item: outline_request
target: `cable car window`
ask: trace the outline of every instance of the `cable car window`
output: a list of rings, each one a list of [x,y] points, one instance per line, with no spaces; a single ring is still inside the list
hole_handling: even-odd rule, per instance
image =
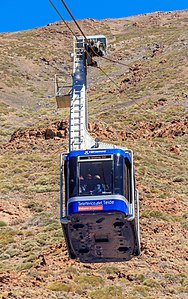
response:
[[[123,185],[124,185],[123,179],[124,165],[124,158],[120,155],[114,155],[114,194],[117,194],[124,195],[124,189]]]
[[[128,184],[128,169],[125,163],[124,164],[124,195],[126,199],[129,199]]]
[[[127,199],[131,202],[129,203],[132,203],[132,181],[133,179],[133,183],[134,185],[134,180],[135,179],[131,178],[131,165],[129,163],[125,163],[127,164],[127,197],[128,195]]]
[[[69,162],[69,197],[73,197],[77,195],[77,157],[72,157]]]
[[[126,159],[125,158],[124,169],[124,195],[131,204],[132,202],[132,185],[131,170],[131,166],[130,162]]]
[[[108,160],[92,161],[91,160],[87,162],[80,162],[79,165],[79,195],[95,195],[108,194],[112,194],[112,160],[106,161]]]

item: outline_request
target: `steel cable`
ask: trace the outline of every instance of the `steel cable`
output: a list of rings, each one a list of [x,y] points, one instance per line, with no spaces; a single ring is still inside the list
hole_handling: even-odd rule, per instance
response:
[[[64,0],[61,0],[61,1],[71,17],[82,34],[85,39],[86,43],[90,45],[91,47],[91,45],[83,31],[76,20],[75,19],[73,15],[70,10],[66,4]],[[78,38],[71,28],[69,26],[66,21],[65,21],[60,13],[51,0],[49,0],[50,3],[62,20],[67,27],[76,39],[77,41],[78,39]],[[121,89],[115,81],[111,79],[111,78],[101,67],[97,66],[97,67],[112,83],[117,87],[120,92],[121,90]],[[126,66],[125,64],[117,61],[115,61],[103,56],[101,56],[92,49],[92,46],[91,48],[92,52],[97,56],[112,62],[120,64]],[[85,49],[85,51],[87,54],[91,59],[92,61],[92,58],[89,52]],[[137,105],[138,105],[133,99],[132,101]]]
[[[73,31],[67,23],[63,18],[61,14],[60,13],[51,0],[49,0],[50,3],[61,19],[70,31],[77,40],[77,37]]]

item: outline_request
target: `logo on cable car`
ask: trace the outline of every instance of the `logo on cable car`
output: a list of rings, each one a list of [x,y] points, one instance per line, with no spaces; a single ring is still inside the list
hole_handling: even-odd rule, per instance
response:
[[[94,154],[106,153],[106,150],[96,150],[98,151],[94,150],[86,150],[84,153],[85,155]]]

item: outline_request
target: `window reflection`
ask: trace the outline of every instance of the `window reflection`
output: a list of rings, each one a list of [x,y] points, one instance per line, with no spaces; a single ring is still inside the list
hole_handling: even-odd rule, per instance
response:
[[[93,195],[108,194],[112,194],[112,162],[111,160],[109,161],[85,162],[79,163],[79,171],[80,169],[79,178],[79,194],[82,195]]]

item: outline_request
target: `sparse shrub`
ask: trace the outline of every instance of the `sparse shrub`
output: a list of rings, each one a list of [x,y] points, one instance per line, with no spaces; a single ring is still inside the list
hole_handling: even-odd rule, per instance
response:
[[[47,288],[51,290],[52,291],[53,291],[60,292],[58,291],[70,292],[71,288],[71,286],[67,284],[59,282],[53,282],[49,284],[48,284]]]
[[[188,214],[186,213],[180,216],[173,215],[172,218],[172,219],[174,222],[178,222],[181,223],[182,227],[186,230],[188,230]]]
[[[78,274],[78,269],[74,267],[71,266],[66,269],[66,273],[73,274]]]
[[[3,246],[8,244],[14,242],[14,237],[16,233],[15,231],[9,228],[4,228],[0,230],[0,245]]]
[[[0,114],[5,114],[5,115],[9,113],[10,112],[16,111],[15,110],[15,109],[2,102],[0,102]]]
[[[5,260],[10,258],[10,255],[9,254],[5,252],[4,254],[3,252],[0,256],[1,261],[2,260]]]
[[[101,278],[103,277],[93,276],[83,276],[85,275],[76,277],[75,282],[76,282],[80,285],[81,283],[81,285],[90,286],[98,286],[104,283],[103,279]]]
[[[29,263],[29,262],[33,263],[36,259],[36,256],[32,254],[30,255],[26,258],[25,257],[24,263]]]
[[[53,223],[52,223],[48,225],[45,227],[45,231],[48,231],[59,230],[61,227],[59,222],[55,222]]]
[[[33,251],[38,249],[39,247],[39,245],[36,240],[27,240],[23,242],[22,247],[22,251],[25,253],[29,252],[33,252]]]
[[[4,259],[8,257],[9,258],[13,258],[11,257],[18,256],[20,254],[20,250],[17,249],[14,243],[10,245],[9,244],[8,248],[3,248],[3,251],[0,257],[2,259]]]
[[[34,232],[30,230],[26,230],[25,233],[26,238],[27,237],[32,236],[34,236]],[[26,227],[26,229],[27,229],[27,228]]]
[[[13,170],[14,174],[24,173],[23,172],[24,170],[20,168],[16,168]]]
[[[186,294],[188,293],[188,285],[184,285],[186,286],[176,286],[174,289],[174,293],[177,294],[183,293]]]
[[[149,298],[148,297],[148,293],[149,287],[145,286],[142,286],[138,285],[134,287],[133,291],[137,293],[138,292],[141,296]]]
[[[125,297],[122,292],[122,288],[118,286],[110,286],[108,287],[104,287],[106,288],[96,290],[89,293],[90,297],[93,299],[115,299],[113,298],[120,299],[124,299]]]
[[[159,218],[165,221],[169,221],[171,220],[171,216],[159,210],[144,210],[146,211],[142,212],[141,216],[144,217],[151,218],[149,217]]]
[[[104,267],[100,268],[100,272],[105,272],[107,274],[114,274],[118,272],[119,270],[120,269],[116,266],[107,266],[109,267]]]
[[[144,274],[141,273],[136,275],[136,280],[140,280],[138,281],[143,282],[146,278]]]
[[[41,193],[50,192],[59,191],[59,187],[58,185],[56,186],[50,184],[48,185],[37,185],[28,187],[28,191],[32,192]]]
[[[37,240],[37,245],[42,246],[46,245],[47,243],[48,245],[49,239],[49,235],[46,234],[42,235],[40,234],[38,239]]]
[[[33,265],[33,263],[31,262],[27,262],[19,264],[16,268],[17,271],[21,271],[30,269]]]
[[[7,225],[7,223],[3,221],[0,221],[0,227],[8,226]]]
[[[143,285],[147,286],[151,288],[155,288],[160,286],[160,284],[156,279],[150,278],[148,278],[144,280]]]
[[[55,222],[57,221],[55,220],[54,219],[54,215],[50,214],[52,213],[47,213],[43,212],[42,213],[34,215],[28,222],[28,225],[35,226],[46,226]]]
[[[33,211],[39,213],[43,211],[43,207],[38,203],[35,202],[31,202],[27,204],[26,203],[25,208],[28,208]]]

